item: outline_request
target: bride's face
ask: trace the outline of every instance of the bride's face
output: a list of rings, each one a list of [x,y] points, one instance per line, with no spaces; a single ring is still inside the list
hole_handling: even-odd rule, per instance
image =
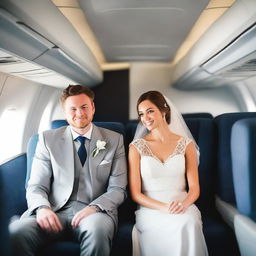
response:
[[[164,121],[163,117],[163,113],[158,109],[156,105],[154,105],[151,101],[147,100],[143,100],[138,106],[138,111],[139,117],[143,125],[150,131],[162,124]]]

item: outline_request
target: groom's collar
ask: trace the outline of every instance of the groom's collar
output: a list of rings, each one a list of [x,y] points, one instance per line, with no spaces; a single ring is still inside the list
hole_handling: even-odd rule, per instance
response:
[[[75,139],[79,136],[87,137],[86,138],[90,140],[91,138],[93,127],[94,126],[91,122],[89,130],[84,134],[83,135],[79,134],[75,131],[73,130],[71,126],[70,127],[71,132],[73,139],[73,140],[77,140]]]

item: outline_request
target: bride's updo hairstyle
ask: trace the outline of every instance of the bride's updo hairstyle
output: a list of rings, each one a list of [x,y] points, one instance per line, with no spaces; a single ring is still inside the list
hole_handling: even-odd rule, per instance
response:
[[[160,112],[165,113],[165,118],[168,124],[170,124],[170,107],[167,103],[163,95],[158,91],[149,91],[147,92],[142,94],[139,98],[137,102],[137,111],[139,114],[138,107],[141,102],[148,100],[156,106],[160,111]]]

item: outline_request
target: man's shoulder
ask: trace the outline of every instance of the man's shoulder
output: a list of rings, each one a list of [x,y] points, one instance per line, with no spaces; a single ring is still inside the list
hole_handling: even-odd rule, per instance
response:
[[[64,126],[56,129],[48,130],[42,132],[42,135],[46,137],[57,137],[61,135],[65,132],[68,127],[69,126]]]

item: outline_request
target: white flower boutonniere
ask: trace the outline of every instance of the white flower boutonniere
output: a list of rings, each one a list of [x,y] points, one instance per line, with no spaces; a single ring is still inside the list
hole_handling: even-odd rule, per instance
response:
[[[92,151],[92,156],[95,157],[96,157],[100,150],[102,150],[106,149],[105,145],[106,147],[106,143],[105,141],[97,140],[96,144],[96,148]]]

